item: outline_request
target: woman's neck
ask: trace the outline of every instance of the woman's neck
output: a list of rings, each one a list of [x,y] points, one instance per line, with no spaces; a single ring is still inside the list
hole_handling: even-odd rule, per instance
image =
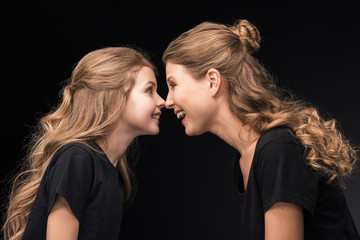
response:
[[[260,136],[260,135],[248,126],[244,126],[242,122],[231,112],[229,108],[223,107],[221,111],[215,116],[214,121],[209,131],[216,135],[238,151],[242,157],[253,153],[254,146]]]

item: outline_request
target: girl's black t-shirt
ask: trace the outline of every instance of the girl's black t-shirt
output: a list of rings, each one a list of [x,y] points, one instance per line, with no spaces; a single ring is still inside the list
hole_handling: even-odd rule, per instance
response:
[[[46,239],[46,229],[48,216],[55,202],[57,193],[65,198],[74,214],[79,222],[79,232],[78,239],[94,240],[105,239],[109,240],[114,239],[118,240],[120,235],[120,229],[123,209],[124,187],[121,176],[118,169],[112,165],[105,154],[101,154],[93,149],[81,143],[72,143],[66,145],[56,152],[45,172],[40,185],[35,201],[33,205],[23,237],[24,240],[36,239],[37,240]]]
[[[238,154],[234,162],[234,176],[245,232],[244,239],[259,240],[264,240],[264,215],[275,203],[280,202],[292,203],[303,208],[304,216],[304,239],[309,240],[331,240],[360,239],[359,235],[355,226],[342,191],[340,186],[335,182],[331,184],[326,184],[324,180],[313,172],[307,165],[303,156],[303,149],[288,129],[281,127],[271,130],[260,137],[257,143],[256,148],[251,167],[246,188],[244,188],[243,179],[239,164],[240,155]]]

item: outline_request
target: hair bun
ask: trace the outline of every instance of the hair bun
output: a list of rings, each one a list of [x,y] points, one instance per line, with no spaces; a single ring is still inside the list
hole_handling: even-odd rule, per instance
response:
[[[260,47],[260,42],[261,40],[260,33],[256,27],[247,20],[243,19],[242,20],[238,20],[234,25],[230,27],[230,30],[238,36],[241,42],[244,46],[246,46],[247,51],[250,53],[257,51]]]

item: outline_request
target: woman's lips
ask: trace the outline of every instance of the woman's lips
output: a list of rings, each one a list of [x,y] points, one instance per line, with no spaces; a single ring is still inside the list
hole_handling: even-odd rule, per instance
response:
[[[185,111],[181,110],[183,111],[180,111],[176,114],[178,119],[186,117],[185,116]]]

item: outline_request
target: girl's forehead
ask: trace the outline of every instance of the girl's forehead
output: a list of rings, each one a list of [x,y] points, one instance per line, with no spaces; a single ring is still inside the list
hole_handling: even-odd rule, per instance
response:
[[[156,78],[154,73],[152,69],[148,67],[144,67],[139,70],[141,71],[139,71],[135,81],[135,85],[142,86],[149,84],[154,85],[156,86],[157,84]]]

